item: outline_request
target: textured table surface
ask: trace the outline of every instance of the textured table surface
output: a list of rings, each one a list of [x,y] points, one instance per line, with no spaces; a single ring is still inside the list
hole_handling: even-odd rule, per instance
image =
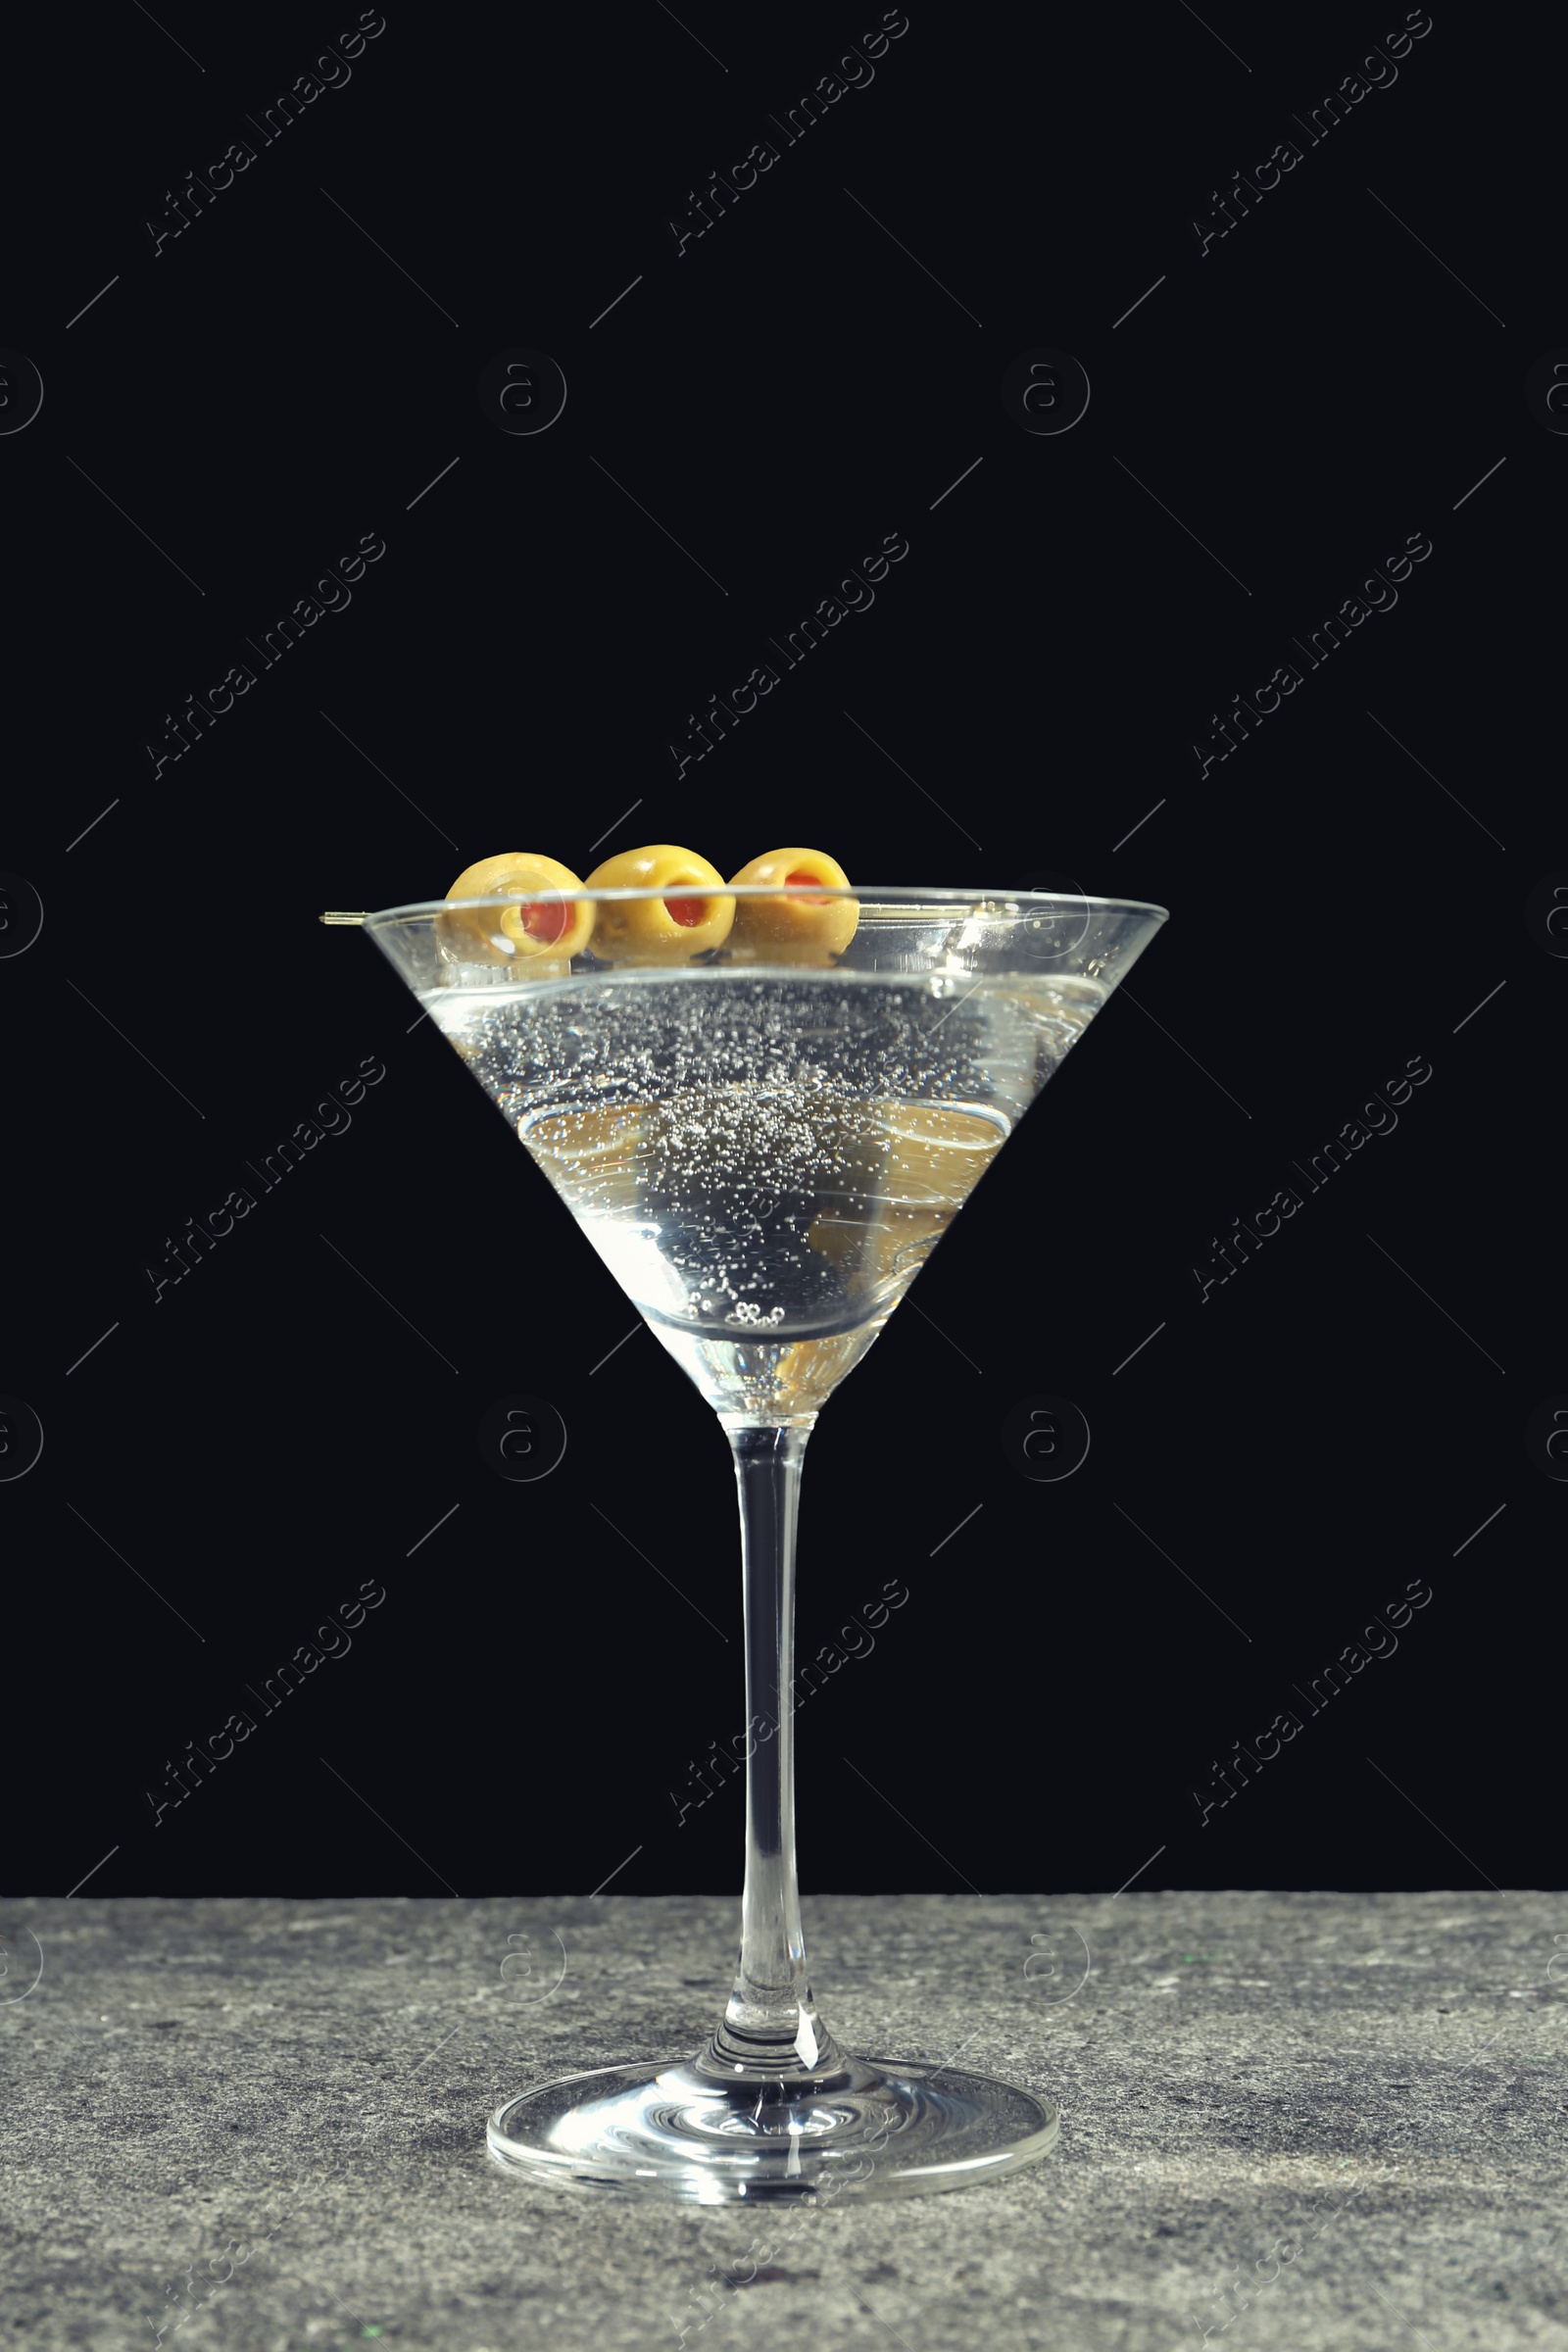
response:
[[[1141,1894],[1051,1898],[818,1898],[806,1906],[816,1997],[841,2040],[873,2055],[962,2061],[1048,2090],[1063,2111],[1059,2149],[1035,2169],[961,2193],[760,2214],[614,2202],[509,2179],[483,2153],[482,2121],[499,2097],[556,2073],[695,2046],[726,1994],[737,1906],[717,1899],[17,1902],[3,1907],[4,2244],[0,2325],[30,2352],[61,2345],[253,2352],[381,2342],[441,2352],[511,2352],[519,2347],[710,2347],[765,2328],[772,2346],[1169,2352],[1180,2346],[1568,2348],[1568,1900],[1547,1895]]]

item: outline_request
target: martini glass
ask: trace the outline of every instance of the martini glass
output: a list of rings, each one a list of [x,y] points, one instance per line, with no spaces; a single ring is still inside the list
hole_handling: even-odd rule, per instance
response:
[[[858,921],[846,949],[812,948],[810,924],[768,925],[744,906],[724,947],[671,962],[668,940],[639,951],[634,902],[661,898],[658,888],[528,894],[404,906],[357,917],[463,1056],[657,1336],[714,1408],[732,1445],[743,1527],[747,1719],[746,1858],[739,1963],[725,2013],[698,2052],[549,2080],[503,2104],[488,2124],[489,2150],[503,2166],[558,2182],[700,2203],[904,2194],[959,2186],[1037,2161],[1055,2142],[1058,2117],[1047,2098],[965,2069],[848,2055],[817,2010],[808,1974],[799,1909],[793,1814],[794,1551],[801,1462],[820,1406],[871,1345],[981,1175],[1165,916],[1150,905],[1039,894],[928,889],[782,890],[757,885],[724,893],[740,901],[855,899]],[[589,952],[554,958],[571,915],[501,928],[504,909],[594,904]]]

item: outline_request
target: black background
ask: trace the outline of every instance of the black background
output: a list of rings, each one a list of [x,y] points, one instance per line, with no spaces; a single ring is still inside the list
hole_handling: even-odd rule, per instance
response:
[[[1525,1419],[1567,1382],[1546,1297],[1565,968],[1527,936],[1524,900],[1563,853],[1554,717],[1561,600],[1549,568],[1568,449],[1529,416],[1523,377],[1565,335],[1540,225],[1555,217],[1554,128],[1530,31],[1444,9],[1381,90],[1315,147],[1293,125],[1404,12],[926,12],[797,145],[770,125],[880,13],[442,12],[390,5],[351,77],[268,146],[248,124],[355,14],[114,15],[13,31],[6,344],[42,371],[43,411],[0,451],[8,525],[11,809],[2,862],[42,896],[43,933],[0,970],[8,1043],[9,1275],[0,1385],[42,1418],[42,1459],[5,1486],[12,1874],[48,1892],[134,1892],[589,1891],[654,1892],[739,1885],[739,1789],[675,1820],[691,1763],[742,1723],[734,1501],[720,1430],[653,1339],[625,1301],[368,942],[315,916],[436,896],[469,860],[522,846],[588,867],[643,839],[686,842],[728,871],[779,840],[820,843],[858,880],[1018,886],[1045,876],[1168,905],[1173,917],[812,1438],[803,1503],[801,1642],[808,1655],[895,1574],[910,1599],[799,1719],[803,1880],[832,1890],[1539,1883],[1565,1497],[1526,1457]],[[889,532],[910,541],[877,597],[678,781],[669,744]],[[1276,714],[1202,776],[1191,745],[1416,532],[1434,553]],[[1399,1116],[1206,1302],[1192,1271],[1414,1056],[1434,1069]],[[386,1072],[334,1136],[157,1303],[148,1268],[368,1055]],[[387,1596],[334,1659],[155,1827],[149,1792],[367,1579]],[[1400,1638],[1205,1826],[1193,1795],[1414,1579],[1434,1593]],[[479,1459],[479,1420],[511,1391],[551,1398],[570,1440],[551,1479],[510,1488]],[[1094,396],[1069,435],[1030,437],[1003,412],[1003,371],[1038,345],[1076,354]],[[570,397],[547,435],[506,437],[479,410],[481,368],[515,345],[554,355]],[[1071,1480],[1027,1484],[1001,1450],[1007,1412],[1038,1391],[1074,1399],[1094,1441]],[[246,649],[368,532],[387,553],[273,669]],[[1289,135],[1302,162],[1202,257],[1190,220]],[[155,257],[146,220],[242,135],[257,161]],[[677,259],[690,195],[769,135],[780,161]],[[168,717],[244,660],[257,685],[155,776]]]

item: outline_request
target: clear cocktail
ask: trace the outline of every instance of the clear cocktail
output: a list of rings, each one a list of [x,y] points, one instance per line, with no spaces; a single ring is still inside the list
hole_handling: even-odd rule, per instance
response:
[[[966,891],[796,889],[723,885],[724,897],[601,887],[437,902],[368,916],[366,925],[502,1111],[650,1326],[719,1414],[734,1451],[743,1519],[748,1723],[772,1726],[747,1759],[747,1852],[740,1961],[725,2016],[697,2053],[550,2081],[507,2102],[490,2122],[489,2146],[502,2164],[562,2181],[700,2202],[910,2192],[963,2184],[1036,2160],[1055,2138],[1055,2111],[1041,2095],[957,2067],[851,2058],[839,2048],[811,1998],[800,1923],[793,1824],[794,1536],[801,1459],[818,1409],[862,1355],[1003,1145],[1163,918],[1161,909],[1130,903]]]

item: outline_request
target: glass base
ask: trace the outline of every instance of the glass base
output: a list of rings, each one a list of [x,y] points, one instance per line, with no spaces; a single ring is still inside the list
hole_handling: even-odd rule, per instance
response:
[[[827,2202],[840,2194],[889,2196],[961,2187],[1036,2162],[1054,2145],[1060,2127],[1055,2107],[1028,2091],[964,2069],[848,2059],[830,2071],[794,2080],[731,2085],[687,2057],[657,2064],[646,2061],[557,2079],[498,2108],[488,2127],[489,2151],[504,2168],[560,2183],[692,2203]]]

